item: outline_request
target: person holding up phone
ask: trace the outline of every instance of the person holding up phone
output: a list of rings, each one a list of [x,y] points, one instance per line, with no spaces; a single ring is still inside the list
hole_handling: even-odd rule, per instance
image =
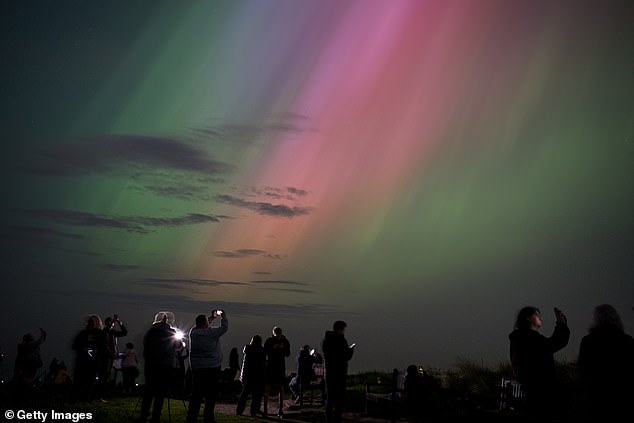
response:
[[[326,423],[341,423],[346,389],[346,383],[348,367],[348,362],[352,357],[356,344],[349,345],[348,342],[344,336],[344,332],[347,326],[346,322],[339,320],[333,323],[333,331],[326,331],[325,336],[322,342],[322,347],[325,363],[325,371],[326,392],[327,396],[326,403]]]
[[[228,320],[224,310],[213,310],[209,317],[203,314],[196,316],[195,325],[189,332],[190,357],[190,365],[192,372],[192,390],[187,418],[187,423],[194,423],[198,421],[198,414],[204,397],[205,403],[203,418],[204,423],[215,422],[214,410],[219,387],[219,383],[223,356],[219,338],[228,331]],[[220,327],[213,327],[209,324],[217,317],[221,318]]]
[[[513,332],[509,334],[510,348],[510,360],[517,379],[521,383],[526,396],[528,410],[538,421],[548,421],[556,416],[558,409],[557,397],[558,383],[555,370],[554,353],[564,348],[569,343],[570,331],[567,325],[567,318],[561,310],[555,307],[554,311],[556,323],[554,331],[550,337],[546,337],[538,332],[542,325],[542,316],[538,307],[528,306],[521,309],[517,316]]]

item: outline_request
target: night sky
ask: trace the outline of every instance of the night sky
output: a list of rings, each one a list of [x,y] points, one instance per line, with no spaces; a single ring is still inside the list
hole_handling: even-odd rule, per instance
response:
[[[157,310],[173,310],[180,328],[190,328],[196,315],[224,307],[231,327],[222,340],[226,358],[231,347],[245,345],[254,333],[267,337],[274,324],[282,327],[296,356],[303,344],[317,345],[336,319],[346,320],[348,341],[358,343],[350,371],[403,368],[412,363],[447,369],[460,357],[493,365],[508,361],[508,338],[516,312],[526,304],[542,308],[546,335],[554,325],[554,305],[566,312],[572,331],[571,343],[555,357],[574,361],[596,305],[610,302],[621,314],[628,332],[634,332],[634,6],[630,1],[290,1],[3,1],[0,10],[1,257],[3,330],[0,334],[3,378],[11,374],[16,347],[23,334],[44,327],[50,335],[42,350],[46,364],[53,356],[72,364],[70,343],[89,313],[120,315],[131,333],[120,341],[139,342]]]

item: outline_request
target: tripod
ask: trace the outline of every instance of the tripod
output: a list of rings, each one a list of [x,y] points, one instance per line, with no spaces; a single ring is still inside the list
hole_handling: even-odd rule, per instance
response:
[[[145,385],[137,400],[134,408],[130,417],[132,419],[139,405],[142,401],[146,394],[150,397],[143,402],[148,401],[148,404],[142,404],[142,406],[150,407],[151,402],[159,400],[162,402],[162,399],[167,399],[168,417],[168,421],[171,422],[171,405],[173,382],[171,371],[168,376],[162,375],[157,379],[150,377],[150,382],[148,385],[147,379]],[[181,400],[186,413],[188,410],[185,400],[185,396],[181,395]],[[144,411],[142,408],[141,413],[149,413],[149,409]],[[148,386],[149,385],[150,392],[147,392]],[[157,406],[155,402],[153,406]],[[141,417],[147,417],[142,415]]]

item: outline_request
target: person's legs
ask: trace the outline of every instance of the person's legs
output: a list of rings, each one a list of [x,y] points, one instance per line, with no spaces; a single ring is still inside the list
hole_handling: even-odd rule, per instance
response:
[[[146,365],[144,373],[145,373],[145,385],[141,402],[140,419],[144,423],[150,415],[150,408],[152,404],[152,401],[156,393],[156,372],[151,367]]]
[[[171,375],[172,368],[168,366],[157,366],[157,373],[155,378],[156,382],[156,386],[152,417],[152,423],[160,423],[164,399],[169,393],[170,383],[172,379],[172,373]]]
[[[238,415],[242,415],[246,406],[246,402],[248,398],[249,393],[250,389],[246,382],[242,382],[241,392],[240,392],[236,408],[236,414]]]
[[[215,405],[217,398],[221,370],[220,366],[212,369],[205,369],[207,374],[206,378],[205,401],[205,407],[203,415],[205,423],[210,423],[215,422],[215,414],[214,416]]]
[[[193,423],[197,422],[200,408],[202,402],[204,383],[204,378],[199,369],[195,369],[197,370],[192,370],[192,390],[190,398],[187,419],[187,423]]]
[[[326,423],[333,423],[333,412],[335,400],[334,386],[332,378],[326,377],[326,402],[325,411]]]
[[[250,412],[251,416],[255,416],[256,414],[260,412],[260,408],[264,391],[264,385],[260,383],[254,383],[252,389],[252,399],[250,408]]]
[[[326,378],[326,423],[340,423],[342,419],[343,405],[345,397],[346,385],[345,378],[335,377]]]
[[[268,414],[268,398],[270,393],[271,387],[270,383],[267,382],[265,385],[263,399],[263,417],[267,418]]]
[[[283,379],[279,385],[279,397],[278,412],[278,416],[282,416],[283,414],[283,408],[284,402],[283,404],[284,396],[284,382]]]
[[[345,384],[345,379],[339,379],[335,387],[334,386],[335,394],[335,400],[333,414],[333,423],[341,423],[342,419],[343,407],[345,396],[346,387]]]

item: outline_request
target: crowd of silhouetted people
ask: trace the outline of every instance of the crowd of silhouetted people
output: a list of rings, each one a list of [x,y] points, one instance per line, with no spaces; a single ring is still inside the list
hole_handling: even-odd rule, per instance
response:
[[[295,371],[289,385],[287,376],[286,361],[291,352],[291,345],[279,326],[273,327],[271,335],[265,339],[255,334],[242,350],[242,366],[238,348],[232,348],[229,355],[229,366],[222,369],[223,355],[220,339],[230,328],[226,310],[218,310],[196,316],[194,324],[187,334],[174,327],[175,315],[167,310],[155,314],[152,324],[144,334],[142,347],[139,354],[133,343],[127,342],[124,349],[119,347],[119,338],[127,336],[128,330],[117,314],[103,320],[96,314],[87,316],[85,325],[73,338],[72,347],[75,354],[74,369],[72,375],[65,363],[53,358],[46,372],[39,351],[47,336],[43,328],[37,338],[29,333],[24,335],[15,358],[13,384],[15,401],[27,400],[37,386],[49,388],[57,400],[70,402],[105,401],[113,395],[139,395],[138,421],[160,421],[165,399],[176,398],[188,401],[186,422],[197,422],[202,407],[203,422],[215,422],[214,408],[221,391],[228,391],[237,401],[235,413],[242,416],[250,397],[249,415],[268,418],[269,398],[276,397],[275,405],[277,417],[283,418],[285,393],[290,388],[294,400],[301,404],[305,393],[314,378],[314,365],[323,363],[328,372],[321,389],[328,392],[325,402],[327,422],[336,423],[341,422],[348,364],[355,347],[348,344],[343,334],[346,322],[336,321],[332,330],[326,331],[322,346],[323,356],[304,344],[297,357]],[[143,373],[144,378],[142,389],[138,389],[137,379]],[[117,383],[119,373],[122,381]]]
[[[285,391],[290,389],[291,399],[301,404],[305,393],[314,381],[316,367],[324,366],[325,419],[327,423],[341,423],[344,406],[348,363],[354,353],[354,344],[349,345],[344,336],[346,323],[339,320],[325,334],[321,344],[322,355],[307,344],[300,349],[289,385],[285,361],[291,354],[291,345],[279,326],[274,327],[270,336],[265,339],[256,333],[242,349],[242,361],[237,347],[230,350],[228,367],[222,368],[223,356],[220,338],[229,330],[229,321],[225,310],[213,310],[211,314],[198,314],[190,331],[184,334],[174,327],[174,314],[167,311],[158,312],[143,338],[141,354],[131,341],[120,349],[118,339],[127,336],[128,329],[116,314],[103,320],[97,315],[87,316],[85,327],[76,334],[72,346],[75,353],[74,372],[70,372],[66,363],[53,359],[39,382],[51,387],[59,400],[76,401],[102,401],[115,392],[125,395],[140,395],[139,421],[159,422],[165,398],[188,400],[187,423],[197,422],[201,408],[204,422],[215,423],[214,408],[220,393],[228,388],[237,402],[235,413],[243,416],[250,398],[249,415],[268,417],[270,399],[274,397],[278,418],[284,417]],[[600,422],[628,422],[634,419],[631,402],[634,398],[634,339],[625,332],[620,315],[612,305],[602,304],[595,308],[591,325],[580,343],[577,364],[580,389],[576,403],[575,421]],[[508,336],[513,377],[520,383],[524,395],[525,419],[536,422],[568,421],[570,414],[567,409],[569,396],[556,371],[554,354],[568,345],[570,334],[566,315],[558,308],[554,308],[555,326],[551,336],[541,335],[542,315],[539,307],[525,306],[517,313],[513,330]],[[39,352],[47,337],[46,331],[41,329],[37,337],[30,333],[25,334],[17,347],[12,383],[18,396],[27,396],[45,367]],[[407,368],[402,394],[406,413],[413,422],[429,421],[431,379],[414,364]],[[141,361],[145,382],[142,390],[138,390],[137,379],[141,374]],[[116,384],[119,373],[122,381]]]

